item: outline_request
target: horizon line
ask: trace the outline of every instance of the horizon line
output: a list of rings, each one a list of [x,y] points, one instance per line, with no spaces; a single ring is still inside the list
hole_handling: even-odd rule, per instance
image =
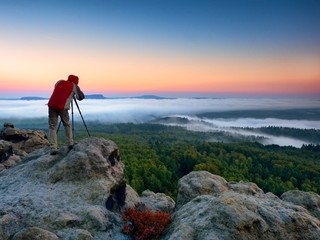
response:
[[[149,98],[147,97],[154,98],[230,98],[234,97],[247,98],[254,97],[258,98],[265,97],[275,97],[279,98],[294,97],[318,97],[320,101],[320,94],[316,93],[287,93],[283,94],[277,93],[251,93],[253,92],[245,93],[236,93],[232,92],[228,93],[228,92],[224,93],[216,92],[209,93],[205,92],[172,92],[150,93],[95,93],[90,92],[84,96],[100,96],[106,99],[123,98],[144,98],[142,97]],[[22,95],[18,95],[10,97],[0,97],[0,100],[19,100],[23,98],[37,98],[45,100],[50,98],[50,95],[36,94],[26,94]]]

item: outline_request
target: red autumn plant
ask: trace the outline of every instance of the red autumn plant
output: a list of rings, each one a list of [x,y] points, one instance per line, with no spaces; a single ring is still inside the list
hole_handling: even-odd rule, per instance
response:
[[[159,211],[153,212],[149,209],[143,210],[143,211],[132,208],[130,208],[123,212],[122,217],[125,222],[124,229],[123,227],[123,232],[130,235],[133,239],[142,240],[150,240],[157,239],[160,237],[171,222],[171,214]]]

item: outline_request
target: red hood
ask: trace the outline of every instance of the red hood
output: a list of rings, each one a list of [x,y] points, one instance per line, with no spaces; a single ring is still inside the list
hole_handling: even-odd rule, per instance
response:
[[[77,76],[73,75],[69,75],[68,77],[68,81],[70,81],[76,84],[77,86],[79,82],[79,78]]]

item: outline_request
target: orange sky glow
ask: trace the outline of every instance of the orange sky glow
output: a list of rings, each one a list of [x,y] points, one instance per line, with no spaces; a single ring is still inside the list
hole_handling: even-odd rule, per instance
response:
[[[49,97],[56,80],[65,79],[70,73],[79,76],[81,89],[86,93],[117,94],[141,93],[145,94],[164,93],[209,93],[288,94],[320,94],[320,50],[317,40],[320,36],[315,19],[320,18],[316,12],[310,11],[312,6],[305,6],[303,2],[297,3],[284,15],[282,10],[288,8],[277,3],[248,1],[246,7],[234,1],[234,11],[229,11],[231,6],[222,2],[209,1],[207,6],[192,1],[184,7],[189,9],[190,16],[184,12],[180,12],[181,6],[177,4],[170,7],[164,5],[167,16],[163,17],[164,12],[150,3],[134,11],[127,11],[130,7],[100,1],[90,7],[80,2],[75,9],[72,3],[50,3],[42,2],[16,5],[8,1],[0,4],[0,27],[6,30],[0,39],[0,97],[15,95],[23,96],[33,94]],[[267,15],[261,15],[262,7],[258,4],[264,4],[271,12]],[[107,10],[118,14],[104,14]],[[69,15],[71,8],[73,15]]]
[[[118,52],[107,51],[98,54],[82,51],[60,53],[58,49],[30,49],[4,48],[2,44],[0,50],[8,57],[0,59],[2,68],[0,72],[1,85],[0,91],[19,91],[50,92],[56,80],[67,78],[68,74],[75,74],[79,76],[81,89],[88,92],[97,93],[164,92],[240,92],[273,93],[320,93],[320,86],[319,82],[320,76],[320,59],[304,59],[300,57],[283,59],[280,55],[267,58],[251,58],[244,56],[216,56],[201,59],[182,56],[168,56],[141,54],[129,54]]]

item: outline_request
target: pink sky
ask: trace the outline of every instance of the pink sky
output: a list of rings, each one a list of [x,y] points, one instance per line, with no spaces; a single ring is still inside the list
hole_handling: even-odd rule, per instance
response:
[[[320,17],[308,4],[316,3],[293,2],[290,11],[283,11],[287,6],[276,3],[248,1],[239,5],[236,0],[231,6],[222,2],[208,1],[205,5],[191,1],[183,7],[190,10],[183,12],[179,4],[158,6],[152,4],[132,5],[135,11],[127,11],[131,7],[99,1],[92,5],[80,3],[76,7],[70,2],[31,2],[15,5],[13,1],[0,2],[0,27],[5,30],[0,39],[0,97],[35,95],[49,96],[56,81],[65,78],[70,74],[79,75],[81,87],[85,93],[121,94],[185,93],[204,93],[208,94],[223,93],[266,94],[320,94],[320,55],[319,42],[320,38],[317,21]],[[266,15],[262,11],[265,7],[271,13]]]
[[[77,49],[63,51],[59,48],[46,48],[46,46],[35,46],[31,48],[24,46],[17,47],[0,44],[0,50],[6,57],[1,57],[1,67],[0,74],[1,84],[0,89],[1,95],[11,92],[23,95],[30,93],[48,94],[57,80],[66,79],[69,74],[79,75],[80,80],[79,84],[84,91],[92,93],[131,93],[190,92],[219,93],[227,92],[244,93],[267,93],[288,94],[292,93],[313,94],[320,93],[320,59],[312,56],[280,56],[273,55],[255,56],[235,55],[229,56],[219,55],[202,58],[197,56],[189,57],[185,54],[178,55],[158,53],[150,54],[146,53],[114,52],[106,48],[103,52]]]

